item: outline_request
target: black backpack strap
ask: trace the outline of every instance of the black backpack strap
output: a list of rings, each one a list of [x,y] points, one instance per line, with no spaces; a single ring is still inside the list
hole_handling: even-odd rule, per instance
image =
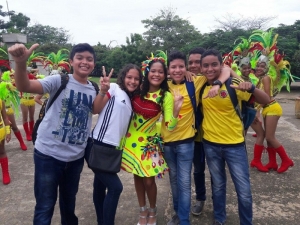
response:
[[[195,89],[194,82],[186,81],[185,83],[187,90],[188,93],[193,107],[195,115],[196,115],[197,108],[195,94]]]
[[[232,102],[234,108],[237,114],[243,123],[243,119],[241,109],[238,103],[238,101],[235,89],[234,89],[230,86],[232,83],[232,78],[230,77],[231,78],[227,79],[225,83],[227,91],[229,95]]]
[[[200,125],[202,121],[202,119],[200,115],[198,113],[196,101],[195,90],[194,82],[186,81],[185,84],[186,84],[186,88],[190,98],[193,108],[195,120],[195,127],[197,130]]]
[[[202,102],[202,98],[204,90],[208,84],[208,82],[207,82],[201,87],[199,97],[199,101]]]
[[[53,97],[49,103],[48,105],[47,103],[47,109],[46,111],[50,108],[53,103],[57,98],[62,91],[64,89],[65,89],[67,84],[69,80],[69,75],[67,74],[62,74],[61,77],[61,85]]]
[[[91,80],[88,80],[91,82],[95,89],[96,93],[97,96],[99,92],[99,87],[97,83]]]

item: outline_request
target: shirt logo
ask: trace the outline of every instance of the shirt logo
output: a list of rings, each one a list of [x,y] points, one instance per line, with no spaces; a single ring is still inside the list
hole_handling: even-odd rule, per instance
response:
[[[220,91],[219,97],[220,96],[222,98],[226,98],[228,96],[228,92],[224,90]]]
[[[124,100],[120,101],[125,104],[126,104],[126,101]]]

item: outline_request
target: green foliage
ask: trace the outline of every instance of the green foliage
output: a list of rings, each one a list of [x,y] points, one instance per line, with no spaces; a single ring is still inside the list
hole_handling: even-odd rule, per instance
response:
[[[281,52],[283,52],[285,56],[285,59],[289,61],[291,65],[291,73],[296,76],[300,78],[300,20],[298,20],[292,25],[287,25],[281,24],[276,28],[274,29],[274,33],[278,33],[279,35],[278,39],[278,43],[277,45]]]
[[[190,22],[179,17],[172,8],[168,8],[160,11],[160,14],[155,17],[150,19],[142,20],[142,22],[147,30],[144,34],[144,38],[146,41],[146,48],[151,52],[158,50],[170,51],[174,49],[178,50],[192,43],[196,40],[202,38],[202,36],[198,30],[194,26],[190,24]]]
[[[41,45],[48,43],[46,44],[51,44],[64,45],[68,43],[70,36],[68,33],[68,31],[62,28],[57,28],[46,25],[46,26],[39,24],[35,24],[35,25],[27,27],[24,33],[26,33],[28,37],[29,42],[32,43],[38,43]]]

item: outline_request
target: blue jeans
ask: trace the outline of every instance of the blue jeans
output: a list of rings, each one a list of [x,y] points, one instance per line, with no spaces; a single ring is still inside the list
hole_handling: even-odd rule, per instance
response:
[[[194,141],[190,141],[192,142],[184,143],[174,146],[167,146],[169,145],[164,146],[164,157],[168,165],[170,170],[169,174],[172,193],[174,210],[178,216],[180,220],[180,225],[190,225],[189,217],[191,204],[191,174],[192,164],[194,153]]]
[[[237,195],[238,201],[238,207],[240,222],[241,225],[252,225],[252,198],[249,175],[249,171],[247,155],[245,145],[237,146],[216,146],[208,143],[204,143],[204,148],[207,162],[208,166],[212,179],[213,206],[214,210],[214,219],[221,223],[225,222],[226,218],[226,180],[225,161],[227,164],[232,180],[234,184]]]
[[[41,153],[38,150],[34,149],[34,161],[35,165],[34,186],[34,192],[36,200],[36,204],[34,214],[34,218],[33,225],[50,225],[57,198],[57,190],[59,186],[59,202],[61,217],[61,225],[78,225],[78,219],[75,212],[76,195],[78,191],[79,182],[84,163],[84,159],[83,158],[70,162],[66,162],[60,161],[54,158]]]
[[[115,217],[116,212],[119,198],[123,189],[123,186],[117,174],[102,172],[94,171],[95,175],[94,178],[94,182],[93,199],[96,212],[98,225],[114,225]],[[107,188],[107,193],[105,192]]]
[[[206,195],[205,176],[205,154],[202,142],[195,142],[194,151],[194,156],[193,160],[194,168],[194,174],[193,172],[194,178],[195,188],[196,196],[196,200],[201,201],[205,201],[206,199]]]

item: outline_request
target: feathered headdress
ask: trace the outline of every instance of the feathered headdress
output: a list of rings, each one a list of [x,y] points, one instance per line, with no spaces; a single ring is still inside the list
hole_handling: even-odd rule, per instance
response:
[[[277,42],[278,34],[273,35],[273,28],[268,31],[260,31],[262,30],[254,31],[253,33],[249,38],[249,40],[256,42],[264,48],[261,50],[261,54],[257,61],[258,63],[263,62],[269,67],[268,73],[273,81],[274,87],[274,93],[280,91],[283,85],[286,85],[287,90],[290,91],[290,83],[289,79],[293,81],[293,78],[290,72],[290,65],[288,61],[283,59],[285,55],[279,54],[277,46],[276,47]]]
[[[3,58],[0,59],[0,66],[6,67],[9,71],[11,69],[10,64],[8,59],[8,55],[6,51],[1,48],[0,47],[0,51],[6,56],[5,59]]]
[[[70,65],[68,62],[69,54],[69,50],[67,49],[61,49],[56,53],[52,52],[48,55],[46,59],[45,58],[44,67],[45,67],[49,66],[51,70],[60,70],[64,69],[69,72],[70,72]],[[63,53],[64,51],[68,53]]]
[[[290,72],[290,63],[286,60],[282,59],[284,58],[284,55],[283,54],[279,54],[278,51],[275,51],[274,57],[272,61],[270,63],[271,67],[269,68],[271,69],[270,74],[276,74],[276,79],[274,80],[274,84],[278,89],[279,92],[284,84],[285,85],[286,85],[287,90],[290,91],[290,84],[289,80],[294,81],[292,76]]]
[[[33,51],[31,55],[29,57],[27,61],[27,67],[29,67],[33,64],[31,63],[37,62],[41,62],[39,63],[43,64],[45,59],[44,53],[40,52],[36,53]]]
[[[160,50],[155,51],[158,52],[155,56],[153,55],[155,54],[151,53],[151,57],[146,60],[142,62],[142,69],[141,69],[144,76],[145,76],[145,70],[148,70],[149,72],[149,65],[151,61],[160,61],[166,64],[164,65],[167,65],[167,53],[164,52]]]

